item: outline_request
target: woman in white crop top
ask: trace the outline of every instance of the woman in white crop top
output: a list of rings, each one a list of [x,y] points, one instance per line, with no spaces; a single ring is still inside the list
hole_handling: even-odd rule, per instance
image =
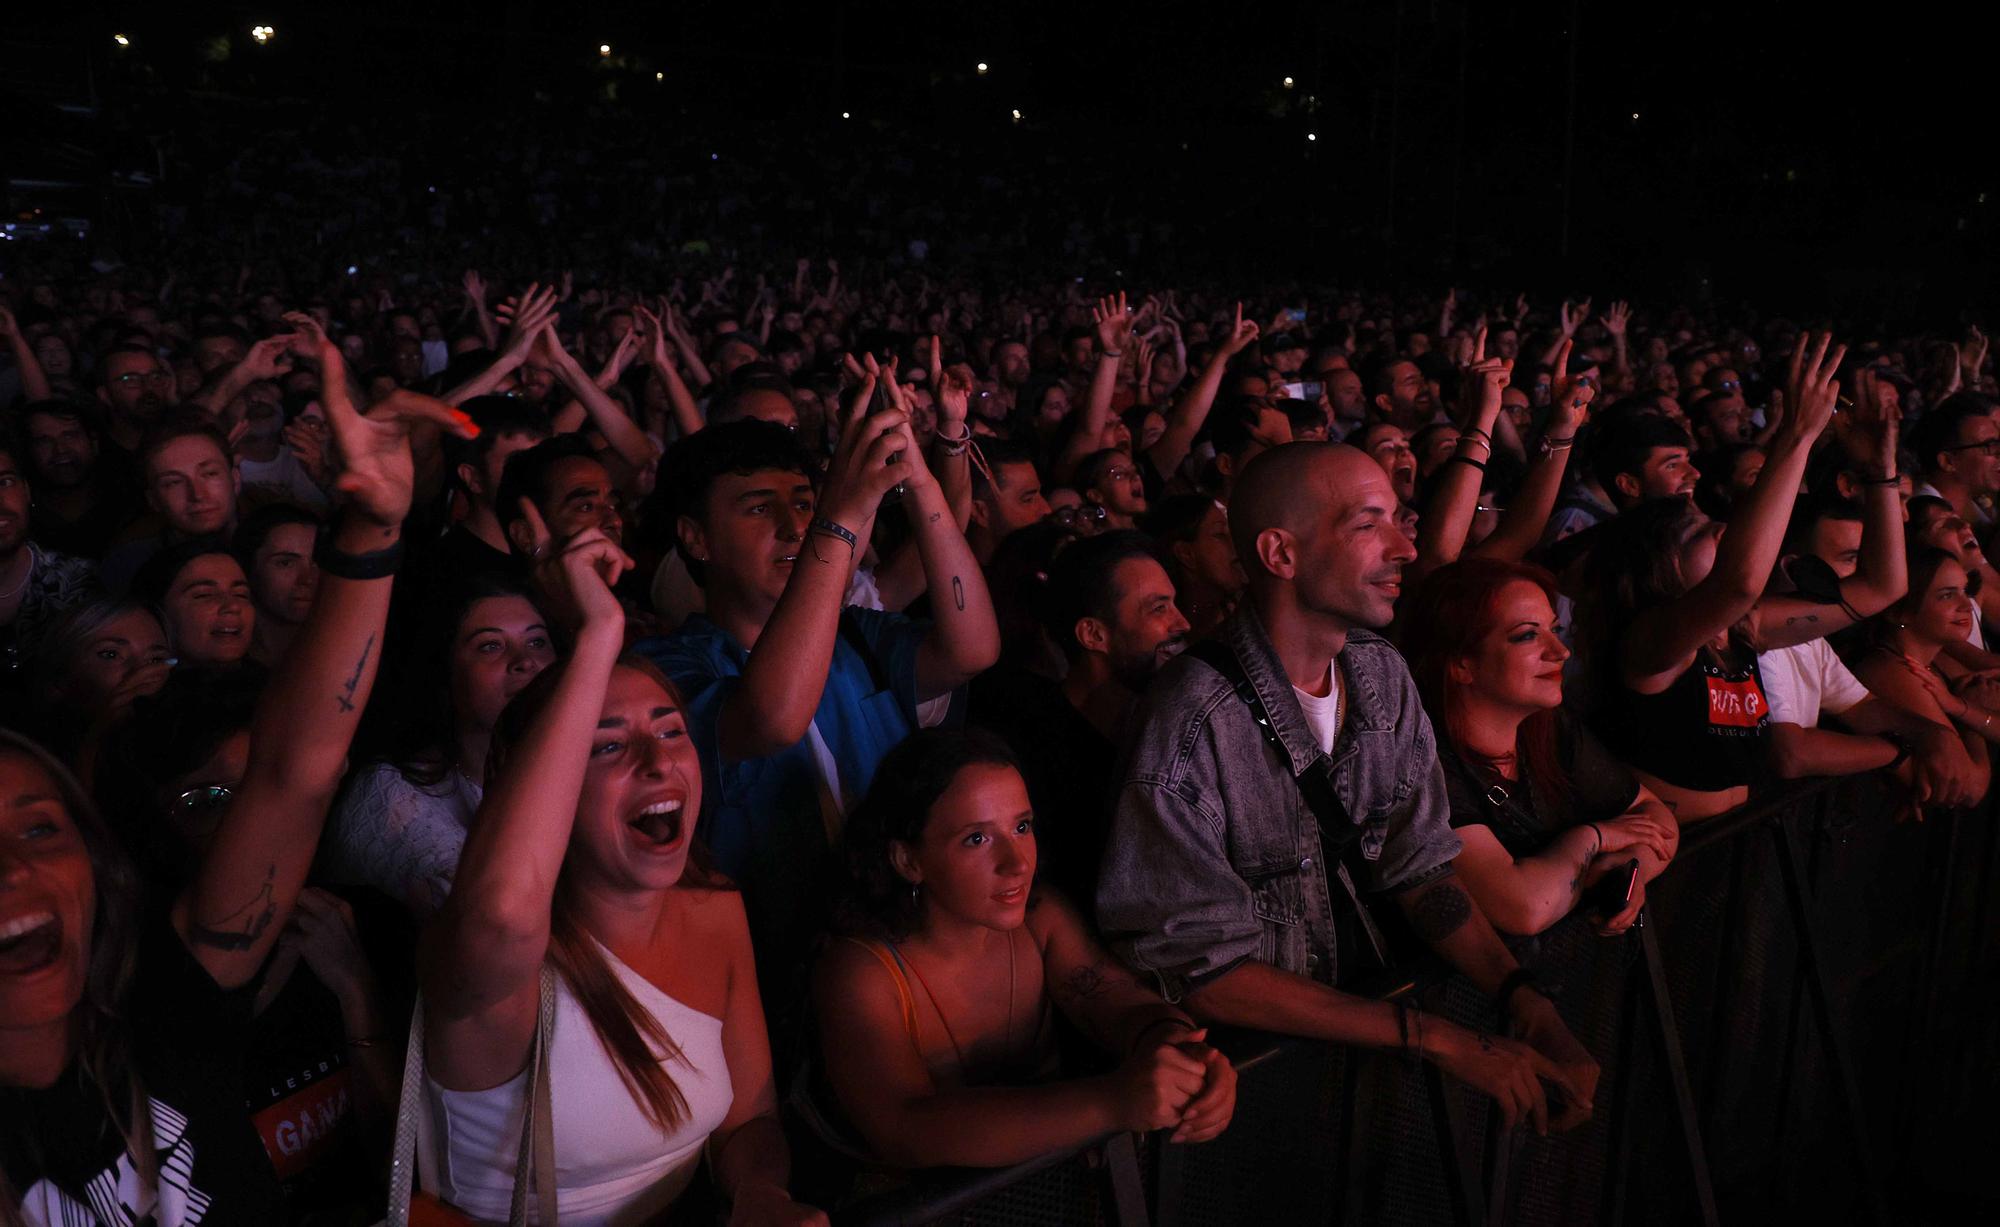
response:
[[[468,835],[451,895],[426,935],[420,957],[430,1079],[426,1145],[421,1148],[424,1186],[479,1220],[507,1220],[544,961],[556,971],[557,997],[550,1062],[558,1206],[564,1225],[654,1222],[686,1188],[705,1152],[717,1189],[741,1224],[824,1224],[824,1216],[787,1196],[789,1157],[777,1120],[770,1055],[741,898],[688,866],[689,843],[701,799],[699,763],[671,685],[643,660],[620,660],[624,613],[608,588],[631,562],[596,529],[552,549],[537,518],[541,578],[580,627],[570,659],[546,671],[510,705],[493,737],[494,778]]]

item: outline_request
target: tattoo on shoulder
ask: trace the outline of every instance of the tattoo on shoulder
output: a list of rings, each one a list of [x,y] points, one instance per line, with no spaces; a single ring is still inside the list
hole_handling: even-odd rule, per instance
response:
[[[269,865],[266,876],[255,896],[237,908],[211,922],[198,919],[190,919],[189,940],[195,944],[225,951],[242,951],[255,944],[273,922],[276,912],[274,893],[275,865]]]
[[[1417,935],[1428,943],[1436,943],[1449,937],[1470,920],[1473,909],[1469,897],[1455,881],[1444,880],[1425,891],[1411,904],[1408,915]]]
[[[376,637],[371,634],[365,644],[357,661],[353,672],[344,683],[342,693],[336,696],[343,714],[355,710],[353,699]]]

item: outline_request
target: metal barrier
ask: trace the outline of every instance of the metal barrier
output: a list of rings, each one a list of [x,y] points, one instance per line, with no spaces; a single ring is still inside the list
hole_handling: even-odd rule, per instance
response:
[[[1218,1038],[1239,1066],[1238,1114],[1224,1137],[1196,1148],[1122,1134],[1001,1171],[919,1173],[904,1187],[835,1209],[836,1224],[1108,1224],[1129,1227],[1246,1223],[1663,1223],[1740,1221],[1777,1212],[1883,1224],[1924,1217],[1908,1190],[1952,1185],[1935,1156],[1948,1144],[1977,1156],[1993,1116],[1972,1111],[1995,1074],[2000,943],[1992,930],[2000,831],[1987,811],[1936,814],[1927,824],[1895,825],[1885,784],[1868,778],[1812,781],[1686,831],[1676,863],[1651,886],[1644,923],[1622,939],[1599,939],[1575,916],[1516,949],[1557,992],[1558,1009],[1604,1067],[1594,1120],[1566,1137],[1504,1135],[1483,1096],[1395,1059],[1261,1034]],[[1475,1027],[1496,1025],[1489,1002],[1455,977],[1410,988],[1425,1007]],[[1893,1172],[1903,1195],[1893,1207],[1885,1192]]]

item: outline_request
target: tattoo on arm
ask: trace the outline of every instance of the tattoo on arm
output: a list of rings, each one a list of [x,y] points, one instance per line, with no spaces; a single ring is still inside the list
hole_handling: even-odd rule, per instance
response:
[[[1789,627],[1801,624],[1816,624],[1819,620],[1818,616],[1813,614],[1806,614],[1788,617],[1784,624]]]
[[[1114,972],[1107,974],[1106,965],[1100,961],[1078,969],[1069,975],[1063,983],[1063,995],[1078,1003],[1092,1000],[1108,992],[1118,973]]]
[[[940,520],[941,516],[941,512],[931,512],[928,518],[928,522],[934,524]]]
[[[355,705],[352,700],[360,681],[376,637],[372,633],[365,644],[357,661],[353,672],[343,685],[343,693],[337,696],[342,714],[355,710]]]
[[[1472,906],[1469,897],[1455,881],[1446,878],[1426,890],[1411,903],[1407,914],[1419,937],[1429,944],[1436,944],[1452,936],[1472,918]]]
[[[963,583],[961,577],[953,576],[952,581],[952,587],[955,605],[958,611],[963,612],[966,608],[966,602]]]
[[[252,946],[270,926],[276,915],[274,895],[275,865],[269,865],[264,881],[253,898],[210,924],[190,917],[189,940],[195,944],[227,951],[242,951]]]

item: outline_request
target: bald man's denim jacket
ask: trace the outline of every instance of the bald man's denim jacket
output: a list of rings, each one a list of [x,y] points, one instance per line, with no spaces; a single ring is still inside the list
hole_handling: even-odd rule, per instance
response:
[[[1217,634],[1233,652],[1272,721],[1283,757],[1267,740],[1231,683],[1208,664],[1186,655],[1168,665],[1147,689],[1129,746],[1096,898],[1099,924],[1115,952],[1172,1001],[1251,958],[1329,984],[1338,982],[1336,914],[1361,924],[1355,909],[1334,907],[1336,890],[1352,898],[1407,889],[1446,873],[1461,844],[1449,825],[1445,785],[1430,724],[1404,660],[1385,639],[1362,630],[1351,633],[1337,659],[1345,709],[1331,755],[1324,754],[1254,609],[1246,605]],[[1327,865],[1320,826],[1301,794],[1295,772],[1330,769],[1335,792],[1359,830],[1344,864]]]

